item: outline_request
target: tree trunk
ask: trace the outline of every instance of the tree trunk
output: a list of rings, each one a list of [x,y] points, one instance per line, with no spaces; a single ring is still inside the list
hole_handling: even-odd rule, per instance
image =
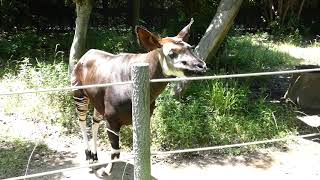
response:
[[[138,24],[140,16],[140,0],[133,0],[132,9],[132,21],[131,23],[133,35],[135,35],[135,26]]]
[[[274,19],[273,17],[274,9],[274,5],[273,0],[269,0],[269,15],[270,17],[269,18],[271,23]]]
[[[218,48],[224,39],[229,30],[233,23],[236,16],[237,15],[242,3],[242,0],[221,0],[215,16],[211,22],[204,35],[195,49],[195,53],[201,58],[207,62],[213,57],[216,52],[217,52]]]
[[[283,13],[281,17],[280,18],[281,21],[280,22],[281,25],[284,25],[285,20],[290,9],[293,8],[293,7],[296,2],[296,0],[288,0],[285,6],[284,12]]]
[[[304,4],[305,0],[302,0],[301,4],[300,5],[297,17],[298,20],[300,20],[301,14]]]
[[[279,0],[278,3],[278,16],[281,17],[282,17],[283,4],[283,0]]]
[[[86,39],[88,26],[93,3],[92,0],[83,0],[79,2],[76,2],[76,12],[77,16],[76,21],[76,25],[74,37],[70,50],[69,61],[69,74],[71,73],[75,64],[81,57],[85,52]]]
[[[212,20],[205,33],[196,47],[195,50],[196,55],[202,59],[207,62],[210,61],[217,51],[220,45],[224,39],[233,23],[236,16],[241,6],[243,0],[221,0],[215,16]],[[187,82],[179,82],[174,88],[172,94],[176,97],[180,97],[183,93],[186,88]]]
[[[128,22],[131,27],[132,33],[135,37],[135,26],[138,24],[140,16],[140,8],[141,4],[140,0],[128,0],[127,11],[128,12],[127,15]]]

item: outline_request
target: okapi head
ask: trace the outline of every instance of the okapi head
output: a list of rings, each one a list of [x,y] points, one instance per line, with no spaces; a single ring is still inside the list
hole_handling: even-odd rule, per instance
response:
[[[136,32],[139,44],[149,51],[156,50],[154,49],[159,49],[159,58],[164,76],[171,76],[182,77],[186,75],[193,74],[203,73],[207,70],[205,62],[198,58],[193,52],[193,46],[187,43],[189,36],[190,28],[193,22],[193,19],[191,19],[190,23],[186,26],[174,37],[169,37],[161,38],[155,35],[144,28],[139,26],[136,27]]]

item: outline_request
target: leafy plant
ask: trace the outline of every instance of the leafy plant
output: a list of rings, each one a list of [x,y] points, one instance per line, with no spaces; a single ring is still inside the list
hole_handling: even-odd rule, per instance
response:
[[[294,114],[293,110],[289,107],[268,103],[263,98],[253,99],[250,98],[250,92],[246,84],[239,85],[235,80],[226,81],[222,80],[216,81],[193,82],[186,98],[182,100],[176,100],[171,97],[168,90],[160,96],[152,122],[153,142],[158,148],[165,149],[172,149],[215,145],[228,144],[258,140],[281,136],[295,131]],[[276,123],[278,117],[282,117],[283,112],[286,112],[286,118]]]
[[[4,109],[7,114],[16,114],[23,115],[25,119],[30,119],[34,121],[41,121],[51,123],[60,123],[68,127],[71,127],[75,120],[75,115],[73,101],[69,92],[61,92],[57,93],[46,93],[15,95],[2,97],[1,101],[5,104]],[[35,66],[31,66],[27,57],[18,66],[18,71],[17,75],[7,73],[0,83],[2,88],[3,88],[7,91],[20,91],[26,89],[34,89],[58,87],[64,87],[69,85],[69,80],[67,66],[62,62],[51,64],[39,63]]]

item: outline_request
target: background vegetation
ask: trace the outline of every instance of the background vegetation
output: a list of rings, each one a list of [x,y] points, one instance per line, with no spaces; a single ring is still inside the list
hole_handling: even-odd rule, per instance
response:
[[[182,99],[173,99],[170,94],[170,87],[160,96],[157,102],[157,108],[152,119],[153,147],[159,149],[171,149],[226,144],[279,137],[299,131],[299,126],[295,119],[295,107],[279,103],[273,103],[272,100],[279,100],[285,88],[276,89],[275,77],[261,77],[255,78],[220,80],[193,82],[185,95]],[[74,6],[72,2],[67,0],[52,0],[44,2],[37,0],[18,1],[14,0],[2,0],[0,4],[0,91],[10,91],[34,88],[65,87],[69,85],[67,62],[69,51],[73,36],[74,16]],[[280,44],[292,44],[298,46],[319,46],[318,37],[320,20],[319,13],[320,3],[316,0],[306,1],[300,14],[299,11],[302,1],[295,0],[287,1],[292,3],[281,5],[277,3],[270,5],[270,1],[249,1],[244,2],[234,26],[210,66],[211,70],[208,74],[222,74],[267,71],[290,68],[300,61],[278,50]],[[186,0],[161,1],[155,0],[147,1],[142,1],[141,24],[164,36],[176,33],[192,16],[196,19],[192,29],[191,44],[196,44],[207,27],[214,14],[219,1],[211,0],[190,1]],[[79,131],[75,115],[73,103],[69,92],[43,93],[0,97],[0,103],[6,115],[11,116],[15,115],[33,121],[41,121],[65,127],[65,133],[75,133]],[[95,48],[114,53],[140,51],[135,43],[128,20],[130,14],[128,1],[97,1],[89,30],[87,48]],[[130,147],[131,143],[130,127],[122,130],[121,138],[123,146]],[[277,13],[276,9],[284,9],[286,15]],[[101,136],[106,137],[103,132]]]

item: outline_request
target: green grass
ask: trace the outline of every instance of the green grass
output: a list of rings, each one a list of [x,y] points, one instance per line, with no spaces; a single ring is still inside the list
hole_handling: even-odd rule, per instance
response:
[[[247,78],[225,80],[215,80],[196,82],[192,82],[184,98],[177,100],[171,97],[169,88],[160,96],[157,102],[157,106],[152,122],[153,142],[156,147],[164,150],[228,144],[267,139],[284,136],[297,132],[299,127],[295,118],[295,108],[284,104],[278,104],[269,102],[270,87],[272,87],[272,76]],[[212,74],[242,73],[268,71],[273,71],[292,67],[300,61],[286,53],[280,51],[277,44],[273,42],[268,34],[264,33],[255,35],[250,34],[228,37],[224,44],[224,48],[215,60]],[[233,153],[239,150],[231,150]]]
[[[225,42],[224,48],[220,53],[218,57],[215,61],[218,67],[228,68],[228,71],[241,72],[255,72],[281,69],[285,68],[292,67],[297,64],[299,60],[291,56],[287,53],[280,51],[279,47],[278,47],[276,42],[273,42],[269,35],[265,33],[260,34],[249,34],[234,36],[228,36]]]
[[[157,102],[158,107],[152,120],[153,142],[161,149],[176,149],[238,143],[279,137],[293,133],[297,131],[297,127],[295,121],[294,108],[285,105],[269,103],[263,98],[252,99],[247,85],[240,85],[234,80],[215,80],[211,81],[193,82],[185,98],[180,100],[173,99],[168,90],[160,96]]]
[[[0,100],[4,107],[4,112],[9,115],[18,115],[30,120],[37,122],[40,121],[48,123],[60,124],[66,127],[70,131],[74,130],[74,126],[76,117],[73,103],[71,93],[67,91],[62,92],[40,93],[35,93],[7,96],[1,96]],[[8,91],[12,92],[30,89],[53,88],[64,87],[69,86],[69,78],[66,64],[62,62],[47,63],[39,62],[35,65],[31,65],[28,58],[26,58],[18,65],[15,73],[6,73],[2,78],[0,82],[1,91]]]

